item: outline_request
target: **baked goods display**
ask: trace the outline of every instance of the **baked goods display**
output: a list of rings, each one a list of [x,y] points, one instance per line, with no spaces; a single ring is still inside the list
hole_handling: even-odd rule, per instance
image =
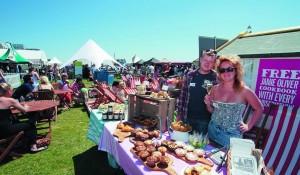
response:
[[[197,165],[193,165],[187,166],[184,170],[183,175],[211,175],[211,167],[208,166],[203,164],[195,164]]]
[[[213,163],[210,161],[204,158],[203,159],[204,150],[200,149],[196,149],[192,146],[191,145],[187,145],[179,141],[173,142],[175,141],[163,140],[161,143],[162,146],[166,147],[168,152],[178,158],[187,162],[198,162],[211,166],[213,166]]]
[[[181,121],[177,121],[179,122],[172,122],[171,127],[173,130],[184,132],[189,132],[193,129],[192,126],[191,126],[187,124],[188,125],[183,125],[185,124]]]
[[[169,98],[169,96],[167,92],[165,91],[161,91],[157,93],[153,92],[150,94],[151,99],[152,98],[161,99],[165,99]]]
[[[171,175],[175,175],[177,174],[172,167],[173,159],[170,157],[161,153],[164,152],[165,154],[166,148],[164,147],[156,147],[152,145],[149,145],[146,150],[140,150],[141,147],[146,147],[144,146],[139,146],[131,148],[130,150],[143,164],[145,166],[149,169],[155,171],[162,171],[166,172]],[[138,142],[138,145],[142,144],[142,142]],[[152,150],[152,154],[151,152]]]

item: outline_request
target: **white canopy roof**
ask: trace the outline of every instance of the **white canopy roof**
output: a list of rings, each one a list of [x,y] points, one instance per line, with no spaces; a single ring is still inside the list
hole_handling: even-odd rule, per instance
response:
[[[114,64],[112,63],[116,63],[123,67],[123,65],[122,65],[113,58],[104,50],[96,43],[91,39],[89,39],[71,58],[64,63],[63,63],[61,67],[64,67],[73,63],[74,60],[81,61],[84,63],[82,64],[96,64],[94,65],[98,68],[100,67],[102,63],[110,66],[114,68],[115,68]]]
[[[60,65],[63,63],[56,57],[54,57],[46,64],[51,65],[52,65],[56,63],[56,64]]]
[[[132,59],[132,62],[135,63],[136,63],[141,60],[138,56],[135,55]]]

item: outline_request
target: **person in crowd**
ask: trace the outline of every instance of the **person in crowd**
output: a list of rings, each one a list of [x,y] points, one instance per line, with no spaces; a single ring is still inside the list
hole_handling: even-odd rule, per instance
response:
[[[39,75],[38,74],[35,70],[35,69],[33,66],[29,68],[29,73],[27,74],[31,75],[34,83],[33,84],[33,85],[36,90],[39,84],[38,80],[40,79]]]
[[[124,90],[120,87],[120,83],[118,81],[114,81],[111,88],[109,89],[122,101],[120,102],[124,102],[125,100],[125,94]]]
[[[150,64],[148,67],[148,74],[149,72],[152,76],[154,73],[154,68],[153,64]]]
[[[70,87],[70,84],[68,80],[68,75],[66,73],[62,73],[61,76],[61,80],[58,82],[59,90],[66,90],[66,91],[73,88]],[[65,94],[60,95],[60,98],[63,98],[64,101],[69,104],[69,102],[70,104],[72,100],[71,98],[71,94],[72,93],[68,92]]]
[[[159,71],[157,66],[155,66],[154,71],[153,78],[156,80],[158,80],[158,77]]]
[[[48,147],[42,147],[38,148],[36,143],[37,137],[37,131],[35,125],[31,123],[27,122],[12,123],[11,120],[12,112],[11,114],[11,109],[12,107],[17,109],[22,112],[27,112],[29,108],[29,106],[22,106],[19,102],[12,98],[11,97],[13,91],[12,87],[8,84],[4,83],[0,83],[0,110],[1,114],[0,119],[0,138],[3,138],[11,136],[20,132],[20,131],[24,131],[24,134],[26,138],[27,138],[30,145],[30,149],[32,152],[36,152],[41,151],[46,149]]]
[[[217,75],[213,68],[216,62],[216,51],[212,50],[205,50],[202,55],[202,56],[199,60],[201,64],[197,70],[191,71],[185,76],[182,88],[177,105],[177,109],[178,113],[177,118],[183,120],[184,123],[188,123],[192,126],[194,130],[200,133],[205,134],[207,133],[208,125],[211,118],[211,113],[207,110],[206,105],[203,100],[207,92],[206,88],[207,84],[217,84]]]
[[[163,71],[159,76],[158,81],[160,88],[161,90],[163,86],[163,85],[167,85],[167,80],[166,75]]]
[[[54,80],[59,80],[60,78],[60,76],[59,67],[57,63],[55,63],[53,67],[53,74]]]
[[[87,102],[88,98],[89,98],[88,89],[86,88],[84,83],[83,82],[81,77],[77,77],[75,81],[75,83],[73,83],[72,88],[72,89],[74,93],[74,100],[76,105],[79,105],[79,103]]]
[[[23,77],[24,83],[17,88],[12,95],[12,98],[16,99],[20,101],[25,101],[23,100],[27,101],[31,100],[31,96],[30,95],[33,90],[34,92],[34,85],[33,87],[34,82],[32,76],[29,74],[28,74]]]
[[[175,74],[174,70],[174,66],[172,65],[170,65],[170,68],[168,74],[169,77],[174,75]]]
[[[0,83],[5,83],[6,81],[6,80],[3,73],[4,73],[2,69],[0,69]]]
[[[220,84],[213,86],[211,94],[207,94],[204,101],[206,105],[207,110],[212,113],[211,121],[210,121],[208,129],[208,135],[210,139],[219,144],[223,146],[230,146],[230,137],[241,138],[243,133],[249,131],[260,118],[263,112],[263,108],[262,104],[254,92],[248,87],[244,84],[242,79],[243,69],[240,61],[240,57],[236,55],[225,55],[219,57],[217,65],[217,71],[219,76]],[[254,111],[252,116],[247,123],[243,123],[243,113],[245,109],[247,104],[251,105]]]
[[[54,90],[53,86],[52,85],[49,81],[49,79],[45,76],[41,76],[40,79],[41,84],[38,86],[38,90]]]
[[[48,79],[49,79],[51,83],[54,79],[53,70],[53,69],[51,65],[48,65],[47,70]]]

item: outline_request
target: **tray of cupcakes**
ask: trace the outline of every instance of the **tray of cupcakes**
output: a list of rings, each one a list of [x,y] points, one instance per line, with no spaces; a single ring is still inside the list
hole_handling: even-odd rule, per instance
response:
[[[198,162],[212,167],[214,165],[211,161],[206,159],[203,157],[205,153],[203,149],[195,149],[192,145],[188,145],[181,141],[175,141],[163,140],[161,143],[161,145],[167,148],[168,153],[169,153],[182,160],[188,163],[196,163]]]
[[[166,155],[167,148],[159,145],[159,144],[154,145],[154,142],[151,140],[146,140],[144,141],[137,141],[134,143],[134,147],[129,150],[143,163],[143,165],[146,167],[150,170],[155,171],[163,171],[170,175],[177,175],[176,171],[172,168],[173,158]]]

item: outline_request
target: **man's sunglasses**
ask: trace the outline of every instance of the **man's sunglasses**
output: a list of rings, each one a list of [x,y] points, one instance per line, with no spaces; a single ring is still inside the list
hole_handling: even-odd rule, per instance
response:
[[[229,67],[227,68],[220,68],[219,71],[221,74],[227,72],[232,72],[237,69],[234,67]]]
[[[216,56],[217,53],[218,52],[212,49],[209,49],[204,51],[208,54],[215,54]]]

